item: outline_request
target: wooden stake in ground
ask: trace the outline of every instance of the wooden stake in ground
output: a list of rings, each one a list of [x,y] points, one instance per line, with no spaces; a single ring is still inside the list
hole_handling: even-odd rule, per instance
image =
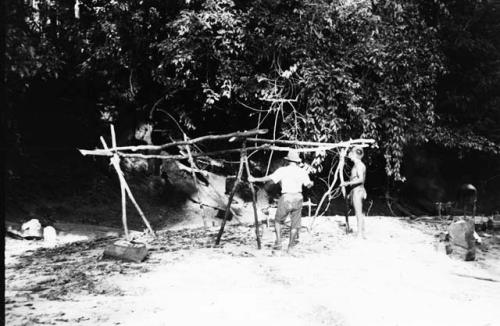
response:
[[[195,170],[199,170],[198,169],[195,163],[191,152],[190,145],[185,145],[188,155],[189,162],[191,167],[191,172],[197,195],[197,202],[201,203],[198,186],[198,183]],[[202,218],[204,227],[207,228],[207,223],[205,213],[204,206],[200,204],[200,210],[201,208],[202,214]],[[186,134],[183,135],[184,141],[188,142],[188,138]]]
[[[138,212],[150,233],[156,238],[156,235],[149,222],[146,218],[142,210],[135,199],[132,193],[130,188],[125,180],[123,172],[120,167],[120,160],[119,156],[115,153],[110,160],[112,165],[117,173],[120,183],[120,187],[124,189],[125,191],[122,190],[122,194],[126,193],[136,208]],[[122,211],[122,220],[124,223],[124,230],[126,233],[126,237],[128,241],[128,229],[126,226],[127,223],[126,218],[126,213]],[[99,138],[105,150],[109,150],[109,149],[103,137]],[[126,201],[122,197],[122,210],[123,208],[123,203]],[[114,130],[112,126],[112,139],[114,135]],[[112,140],[112,144],[116,144],[116,140]],[[116,146],[112,149],[116,150]]]
[[[230,213],[230,209],[233,198],[236,192],[238,186],[241,181],[241,179],[243,171],[244,164],[243,157],[243,151],[240,151],[240,162],[237,177],[234,184],[229,196],[224,218],[221,224],[220,229],[217,236],[215,244],[219,246],[222,235],[223,234],[225,225]]]
[[[350,231],[349,220],[349,201],[348,197],[346,193],[346,188],[345,186],[341,186],[341,191],[345,201],[345,215],[346,227],[346,231],[347,235]],[[339,162],[339,166],[338,170],[340,182],[342,185],[344,182],[344,173],[345,157],[345,153],[346,149],[342,149],[340,155]]]
[[[122,217],[122,222],[124,230],[126,240],[130,240],[127,222],[126,209],[126,191],[120,176],[119,178],[120,187],[121,193]],[[115,130],[113,124],[109,127],[111,128],[112,150],[114,154],[112,158],[112,159],[116,160],[117,158],[117,151],[115,150],[117,146]],[[103,144],[104,148],[106,148],[105,143],[104,141]],[[119,166],[119,157],[117,165]],[[112,163],[114,167],[114,165],[116,164]],[[116,166],[115,169],[116,171]]]
[[[257,210],[256,201],[256,194],[253,183],[249,181],[249,185],[252,195],[252,202],[254,214],[254,217],[255,229],[257,245],[258,249],[261,249],[261,244],[259,228],[258,214]],[[242,158],[245,165],[246,170],[247,174],[247,177],[251,176],[248,160],[246,148],[246,141],[244,141],[242,147]]]
[[[312,206],[318,206],[312,202],[310,198],[309,197],[308,201],[304,202],[303,205],[303,206],[307,206],[308,208],[308,217],[311,218],[312,216]]]

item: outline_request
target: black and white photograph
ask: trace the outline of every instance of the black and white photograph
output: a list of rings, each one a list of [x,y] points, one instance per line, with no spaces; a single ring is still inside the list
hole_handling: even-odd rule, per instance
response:
[[[0,207],[4,217],[1,239],[4,269],[2,324],[12,326],[52,325],[63,326],[270,326],[500,326],[500,0],[5,0],[0,2],[2,174]]]

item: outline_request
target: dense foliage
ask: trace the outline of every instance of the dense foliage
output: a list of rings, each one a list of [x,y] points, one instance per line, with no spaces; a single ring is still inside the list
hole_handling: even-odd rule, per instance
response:
[[[397,0],[253,0],[182,0],[173,1],[151,0],[83,0],[77,9],[73,1],[48,1],[39,1],[38,8],[11,2],[8,20],[7,50],[9,94],[13,109],[35,81],[56,80],[72,85],[86,85],[85,96],[93,102],[80,110],[90,111],[105,121],[113,121],[128,113],[125,108],[132,107],[173,135],[178,131],[167,115],[179,121],[182,129],[193,133],[216,132],[265,126],[275,131],[276,137],[326,141],[363,137],[376,139],[386,163],[386,174],[395,180],[404,180],[400,169],[406,147],[432,141],[451,148],[498,153],[500,149],[497,124],[500,120],[496,90],[499,84],[497,44],[491,43],[487,32],[489,22],[484,15],[488,5],[478,0],[457,1],[447,0],[407,1]]]

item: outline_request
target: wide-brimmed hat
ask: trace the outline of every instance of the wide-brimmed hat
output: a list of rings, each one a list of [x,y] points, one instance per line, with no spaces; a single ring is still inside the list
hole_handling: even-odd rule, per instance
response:
[[[301,163],[302,162],[300,156],[298,152],[294,151],[289,151],[286,157],[284,158],[285,160],[297,163]]]

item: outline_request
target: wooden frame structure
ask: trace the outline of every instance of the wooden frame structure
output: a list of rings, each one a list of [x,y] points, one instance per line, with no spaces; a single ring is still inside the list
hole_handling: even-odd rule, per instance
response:
[[[251,175],[248,159],[248,151],[265,150],[277,151],[284,151],[313,152],[331,150],[337,148],[347,148],[355,146],[367,147],[375,142],[371,139],[358,139],[336,143],[328,143],[282,140],[261,139],[254,137],[268,133],[267,129],[261,129],[217,135],[208,135],[196,138],[190,140],[184,133],[184,139],[180,141],[175,141],[161,145],[117,146],[115,133],[113,125],[110,125],[111,132],[112,148],[108,147],[103,137],[99,138],[104,148],[91,150],[79,149],[81,155],[104,156],[110,158],[110,163],[114,168],[118,176],[120,183],[122,203],[122,221],[126,239],[130,241],[127,223],[126,206],[126,196],[132,201],[148,230],[155,237],[154,231],[134,197],[125,179],[123,172],[120,167],[120,159],[124,157],[132,157],[148,159],[161,159],[188,160],[193,180],[197,186],[196,171],[201,171],[196,167],[195,158],[231,153],[240,153],[239,167],[235,182],[229,194],[224,216],[215,240],[215,245],[219,245],[231,210],[231,205],[238,186],[242,181],[243,173]],[[239,139],[243,144],[238,148],[201,153],[192,153],[190,146],[208,140],[227,140],[231,143]],[[338,179],[343,180],[343,155],[335,172],[334,179],[318,205],[309,203],[309,211],[312,205],[317,206],[310,228],[311,228],[316,218],[320,213],[321,206],[330,195]],[[259,228],[259,221],[256,202],[256,193],[253,183],[249,183],[252,199],[257,247],[261,250],[261,242]],[[176,146],[185,148],[187,154],[169,155],[150,155],[135,152],[149,150],[161,150]],[[254,146],[246,146],[250,141]],[[198,198],[199,205],[203,204]],[[345,198],[345,188],[343,192]],[[203,216],[205,226],[205,220]]]

